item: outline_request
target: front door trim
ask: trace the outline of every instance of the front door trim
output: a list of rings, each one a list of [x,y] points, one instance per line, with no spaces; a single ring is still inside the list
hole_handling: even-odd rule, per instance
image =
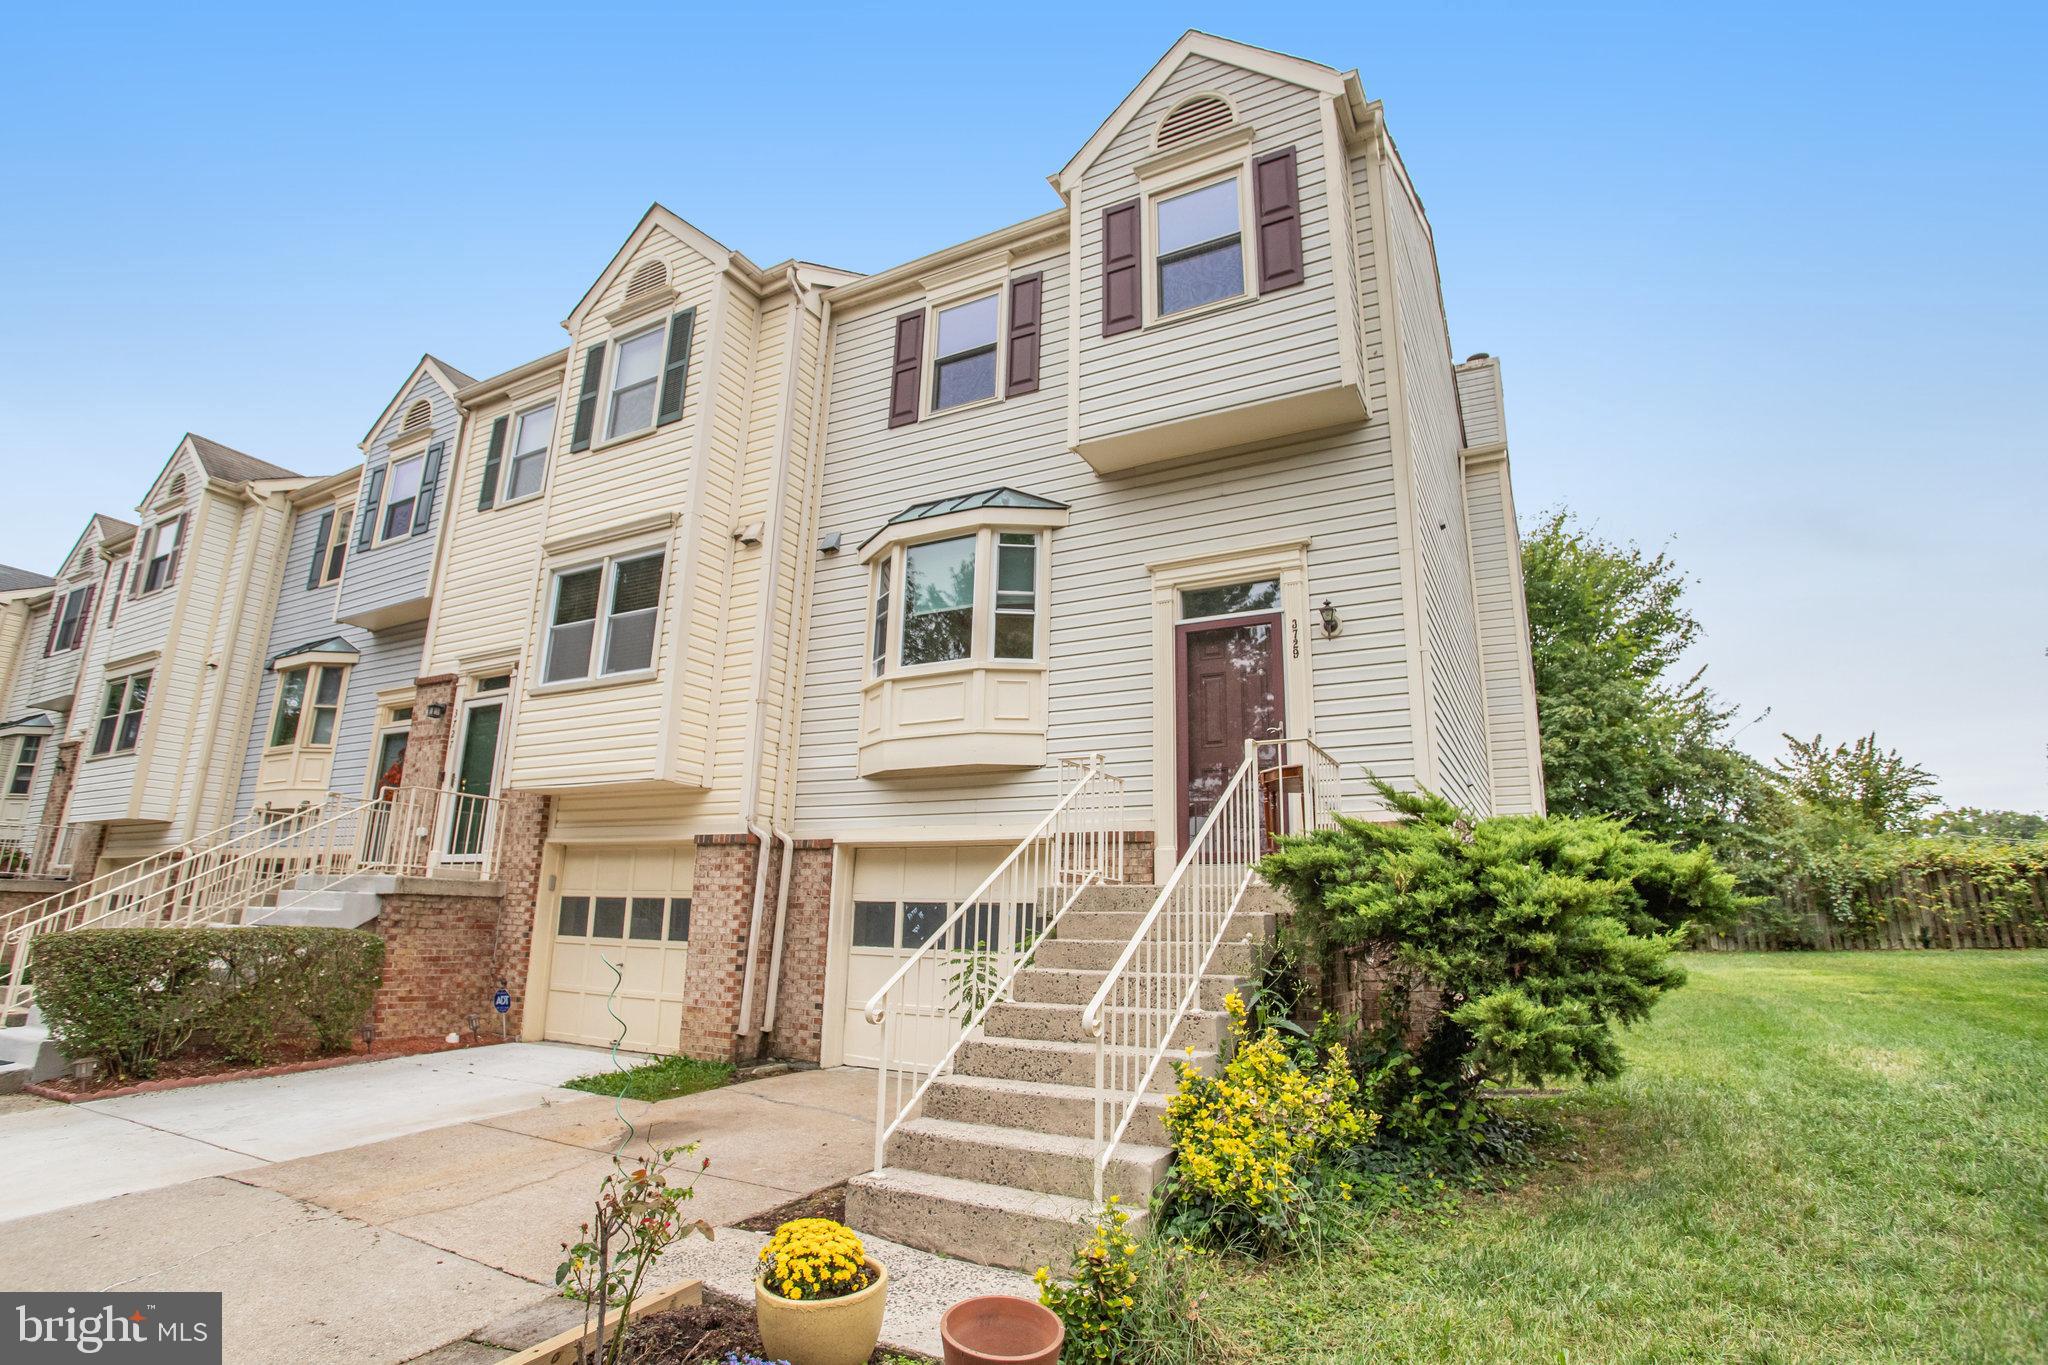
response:
[[[1152,827],[1155,835],[1155,877],[1163,881],[1180,857],[1179,808],[1179,653],[1181,646],[1179,591],[1277,576],[1281,586],[1279,618],[1283,713],[1291,729],[1308,734],[1314,730],[1310,682],[1312,675],[1308,566],[1309,539],[1297,539],[1227,547],[1185,559],[1147,564],[1152,579],[1153,699]],[[1234,618],[1215,618],[1194,624],[1221,624]]]
[[[1178,836],[1189,828],[1188,796],[1190,791],[1192,754],[1189,739],[1189,680],[1187,676],[1187,646],[1191,636],[1217,630],[1264,625],[1272,629],[1272,651],[1280,682],[1279,698],[1281,706],[1279,738],[1285,736],[1287,723],[1285,629],[1285,612],[1257,612],[1234,616],[1208,617],[1178,623],[1175,628],[1175,707],[1174,830]]]

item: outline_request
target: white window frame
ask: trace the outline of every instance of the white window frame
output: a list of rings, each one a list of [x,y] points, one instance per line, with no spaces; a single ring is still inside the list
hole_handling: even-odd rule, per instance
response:
[[[1227,152],[1141,179],[1141,288],[1144,326],[1175,322],[1245,305],[1257,300],[1255,218],[1252,197],[1252,159],[1247,150],[1234,147]],[[1243,284],[1238,294],[1169,313],[1160,312],[1158,215],[1161,203],[1213,186],[1234,176],[1237,184],[1238,228]]]
[[[511,412],[508,430],[508,448],[503,457],[499,477],[499,487],[494,490],[494,506],[502,507],[530,501],[544,494],[551,469],[555,443],[559,436],[561,412],[557,397],[552,394]],[[553,416],[546,425],[546,442],[535,455],[541,463],[540,481],[531,492],[514,495],[513,488],[516,468],[520,458],[518,447],[519,434],[525,419],[546,409],[554,409]]]
[[[86,631],[85,599],[92,587],[88,584],[69,589],[53,604],[57,615],[57,629],[51,654],[67,653],[82,648]],[[66,624],[64,614],[75,602],[79,614],[71,621],[72,633],[67,641],[64,633]]]
[[[658,675],[663,622],[669,581],[671,547],[665,543],[653,543],[549,567],[544,613],[539,634],[539,656],[535,661],[533,692],[542,693],[644,680]],[[653,627],[647,666],[607,673],[603,666],[608,649],[613,615],[609,605],[616,586],[618,566],[660,556],[662,565],[653,612]],[[588,670],[580,676],[550,679],[548,675],[562,579],[595,568],[599,570],[597,612],[593,625]]]
[[[423,495],[426,455],[424,450],[415,453],[391,458],[387,461],[384,486],[376,512],[376,536],[372,544],[378,546],[407,539],[411,536],[418,517],[419,501]],[[394,508],[405,499],[393,498],[392,493],[397,485],[397,471],[407,465],[417,465],[420,471],[420,484],[410,497],[411,507],[405,530],[394,533],[388,533]]]
[[[315,587],[329,586],[339,581],[346,569],[348,548],[350,544],[355,504],[352,500],[340,500],[332,504],[333,519],[326,543],[315,548],[319,559],[319,569]],[[335,564],[335,554],[338,549],[341,553],[340,565]]]
[[[967,527],[956,526],[896,543],[870,561],[867,593],[865,681],[871,683],[886,677],[912,677],[968,668],[999,667],[1043,667],[1047,660],[1047,638],[1050,622],[1050,561],[1051,527],[989,522]],[[905,562],[908,551],[922,545],[970,537],[975,538],[975,583],[969,652],[961,658],[913,664],[903,662],[903,627],[907,617]],[[1035,540],[1033,653],[1028,657],[998,657],[995,653],[995,618],[997,611],[997,557],[1002,535],[1028,535]],[[885,645],[878,657],[874,644],[879,617]],[[881,596],[881,577],[888,574],[889,598]]]
[[[6,770],[6,786],[0,789],[0,796],[9,799],[32,795],[37,767],[40,762],[44,736],[37,734],[25,734],[18,736]]]
[[[153,666],[108,678],[101,694],[100,709],[94,718],[90,751],[92,759],[129,755],[139,749],[156,671]],[[108,748],[99,747],[99,730],[110,720],[114,721]],[[135,716],[135,738],[124,746],[122,736],[129,716]],[[134,684],[139,680],[145,681],[143,704],[139,708],[133,705]],[[107,709],[106,699],[118,687],[118,703],[111,712]]]
[[[183,512],[174,512],[153,524],[148,543],[148,557],[143,568],[142,587],[134,596],[149,596],[173,586],[171,580],[171,568],[183,543],[181,527]],[[164,565],[164,578],[158,581],[155,576],[159,561]],[[172,537],[169,550],[165,551],[164,538],[167,531]]]
[[[1005,280],[993,288],[977,288],[961,294],[954,294],[929,303],[924,327],[929,339],[924,347],[922,389],[924,416],[929,417],[975,409],[1001,401],[1004,395],[1007,349],[1009,280]],[[994,382],[991,394],[942,407],[938,406],[938,372],[941,361],[948,358],[939,352],[939,320],[942,313],[978,303],[992,299],[995,304],[995,334],[991,353],[994,361]]]
[[[265,742],[265,753],[279,753],[289,750],[328,752],[335,748],[346,700],[351,664],[339,660],[317,656],[303,656],[280,660],[273,666],[277,681]],[[284,697],[287,676],[301,670],[306,672],[306,681],[292,735],[288,741],[276,741],[276,728]],[[331,707],[323,707],[317,701],[319,684],[329,670],[339,675],[336,698]],[[312,739],[316,711],[330,708],[334,713],[334,726],[326,742]]]
[[[601,441],[593,444],[610,444],[643,436],[656,430],[660,425],[660,392],[666,369],[669,333],[674,318],[665,315],[660,321],[624,332],[612,338],[605,357],[604,382],[600,391],[603,432]],[[618,367],[625,344],[649,335],[656,335],[656,365],[652,383],[654,397],[648,425],[619,433],[613,427],[617,386]]]

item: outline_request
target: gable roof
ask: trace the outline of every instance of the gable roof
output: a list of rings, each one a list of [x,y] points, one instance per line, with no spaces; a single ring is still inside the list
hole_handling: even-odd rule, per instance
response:
[[[134,534],[138,528],[136,524],[104,514],[94,513],[93,520],[97,525],[103,540],[117,540]]]
[[[0,592],[12,592],[53,586],[56,580],[49,576],[0,563]]]
[[[604,269],[564,320],[563,325],[571,330],[622,271],[626,264],[657,226],[676,236],[720,270],[736,262],[750,275],[757,278],[762,274],[759,268],[742,254],[722,244],[656,201],[647,210]]]
[[[185,440],[189,441],[203,469],[209,477],[223,482],[236,483],[272,479],[289,479],[301,477],[294,472],[193,433],[187,433]]]
[[[358,446],[366,451],[406,398],[423,372],[433,379],[453,404],[457,390],[476,384],[475,379],[430,353],[424,353],[394,393],[391,399],[373,422]]]
[[[1348,75],[1328,66],[1190,29],[1164,54],[1050,182],[1064,196],[1070,195],[1077,180],[1184,62],[1191,56],[1203,56],[1333,96],[1344,96],[1357,84],[1355,73]],[[1362,107],[1362,94],[1354,102]]]

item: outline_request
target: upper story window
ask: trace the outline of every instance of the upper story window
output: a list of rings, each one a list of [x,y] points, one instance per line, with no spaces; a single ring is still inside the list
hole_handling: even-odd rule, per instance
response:
[[[543,685],[639,673],[652,669],[665,555],[660,550],[606,558],[601,562],[553,573],[542,680]]]
[[[95,726],[92,751],[95,756],[132,752],[136,746],[150,688],[151,673],[145,671],[108,681],[101,712]]]
[[[314,562],[311,586],[316,587],[332,583],[340,578],[343,570],[353,508],[351,504],[337,504],[324,516],[320,524],[326,531],[324,540],[314,547]]]
[[[273,749],[296,747],[326,748],[332,746],[348,667],[338,664],[296,666],[281,673],[268,746]]]
[[[502,501],[510,501],[536,494],[542,486],[556,417],[556,405],[552,401],[519,415],[514,428],[512,452],[505,479]]]
[[[659,385],[664,328],[658,325],[623,340],[618,344],[608,404],[606,438],[613,439],[650,428],[655,424],[656,391]]]
[[[388,476],[385,500],[378,536],[380,543],[410,534],[421,492],[425,455],[417,455],[392,462]]]
[[[170,586],[175,580],[177,567],[181,557],[181,549],[186,520],[184,514],[162,520],[151,531],[144,564],[141,591],[146,594]]]
[[[1239,296],[1247,291],[1241,224],[1239,177],[1234,175],[1203,187],[1157,200],[1155,225],[1157,310],[1161,316]]]
[[[7,791],[8,796],[23,796],[28,794],[31,788],[42,742],[41,735],[24,735],[20,740],[19,746],[8,782]]]
[[[54,619],[55,630],[46,653],[60,653],[78,649],[83,643],[88,620],[87,611],[93,589],[89,585],[70,590],[59,602]]]
[[[937,411],[995,397],[997,391],[999,296],[994,294],[937,310],[935,320],[935,341],[932,381],[932,411]]]

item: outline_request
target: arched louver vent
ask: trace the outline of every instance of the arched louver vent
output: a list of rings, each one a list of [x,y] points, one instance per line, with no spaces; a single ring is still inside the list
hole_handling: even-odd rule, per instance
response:
[[[432,416],[430,400],[421,399],[416,401],[407,408],[402,425],[403,432],[409,434],[430,428]]]
[[[650,261],[639,267],[632,276],[626,291],[624,302],[629,304],[639,302],[659,292],[667,285],[668,278],[666,265],[659,261]]]
[[[168,504],[177,502],[183,499],[187,488],[185,475],[181,473],[173,476],[166,489],[163,501]]]
[[[1205,94],[1193,97],[1174,107],[1161,122],[1156,140],[1158,149],[1166,150],[1204,137],[1228,127],[1235,120],[1230,106],[1221,96]]]

